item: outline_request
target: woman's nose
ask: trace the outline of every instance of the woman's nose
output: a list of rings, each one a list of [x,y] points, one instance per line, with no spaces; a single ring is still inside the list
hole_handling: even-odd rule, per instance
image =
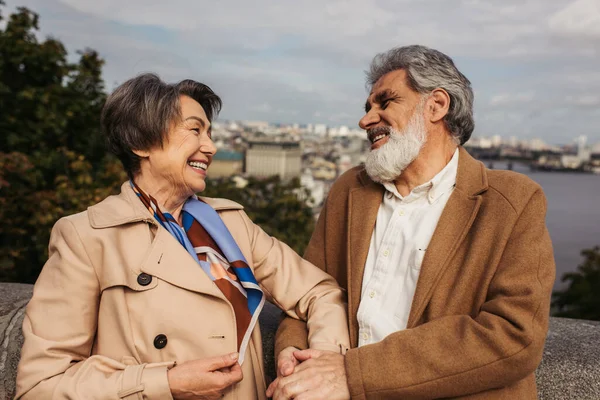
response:
[[[206,139],[201,141],[200,147],[200,151],[205,154],[214,155],[217,151],[217,149],[212,139],[208,138]]]

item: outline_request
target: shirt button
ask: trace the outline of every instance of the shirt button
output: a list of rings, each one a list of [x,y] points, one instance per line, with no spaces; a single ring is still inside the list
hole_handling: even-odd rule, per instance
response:
[[[150,284],[152,280],[152,276],[148,274],[144,273],[140,273],[142,274],[138,275],[137,280],[138,284],[142,286],[146,286]]]
[[[367,333],[363,333],[363,340],[365,340],[365,341],[369,339],[369,334]]]
[[[389,254],[390,253],[389,250],[385,250],[383,253],[383,254],[386,258]]]
[[[399,210],[398,214],[401,216],[404,216],[405,214],[404,210]]]
[[[154,347],[157,349],[162,349],[166,346],[168,341],[167,336],[163,334],[160,334],[156,336],[154,340]]]
[[[369,294],[370,298],[374,298],[376,293],[374,292],[376,291],[371,291]]]

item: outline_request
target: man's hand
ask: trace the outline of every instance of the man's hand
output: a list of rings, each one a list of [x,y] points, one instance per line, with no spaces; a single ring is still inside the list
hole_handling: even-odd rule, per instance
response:
[[[351,399],[348,387],[344,360],[344,356],[333,352],[308,349],[301,351],[295,351],[293,355],[301,364],[295,368],[294,374],[279,378],[275,388],[273,383],[269,389],[274,400],[286,400],[290,399],[303,400],[316,400],[320,399],[343,400]]]
[[[200,400],[213,400],[220,399],[225,391],[232,385],[241,381],[243,377],[241,367],[237,361],[239,356],[236,352],[227,355],[185,362],[169,370],[167,375],[170,388],[174,399],[179,400],[193,399]]]

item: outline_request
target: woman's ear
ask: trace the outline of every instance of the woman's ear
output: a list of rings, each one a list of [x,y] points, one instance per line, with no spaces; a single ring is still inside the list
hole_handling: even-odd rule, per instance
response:
[[[145,158],[149,157],[149,151],[143,150],[135,150],[135,149],[131,151],[136,155],[141,158]]]
[[[443,89],[439,88],[434,90],[431,94],[430,99],[428,103],[428,107],[429,115],[430,122],[434,123],[439,121],[443,119],[447,114],[450,106],[450,95]]]

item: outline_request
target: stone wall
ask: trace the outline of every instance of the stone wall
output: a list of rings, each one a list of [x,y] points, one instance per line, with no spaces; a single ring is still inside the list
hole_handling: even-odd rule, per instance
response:
[[[552,318],[542,362],[537,371],[539,399],[546,400],[600,400],[600,322]],[[32,293],[32,285],[0,283],[0,400],[13,399],[16,368],[22,343],[21,326],[25,307]],[[260,317],[264,345],[266,372],[269,377],[274,375],[273,356],[273,339],[279,321],[280,311],[268,303]]]

